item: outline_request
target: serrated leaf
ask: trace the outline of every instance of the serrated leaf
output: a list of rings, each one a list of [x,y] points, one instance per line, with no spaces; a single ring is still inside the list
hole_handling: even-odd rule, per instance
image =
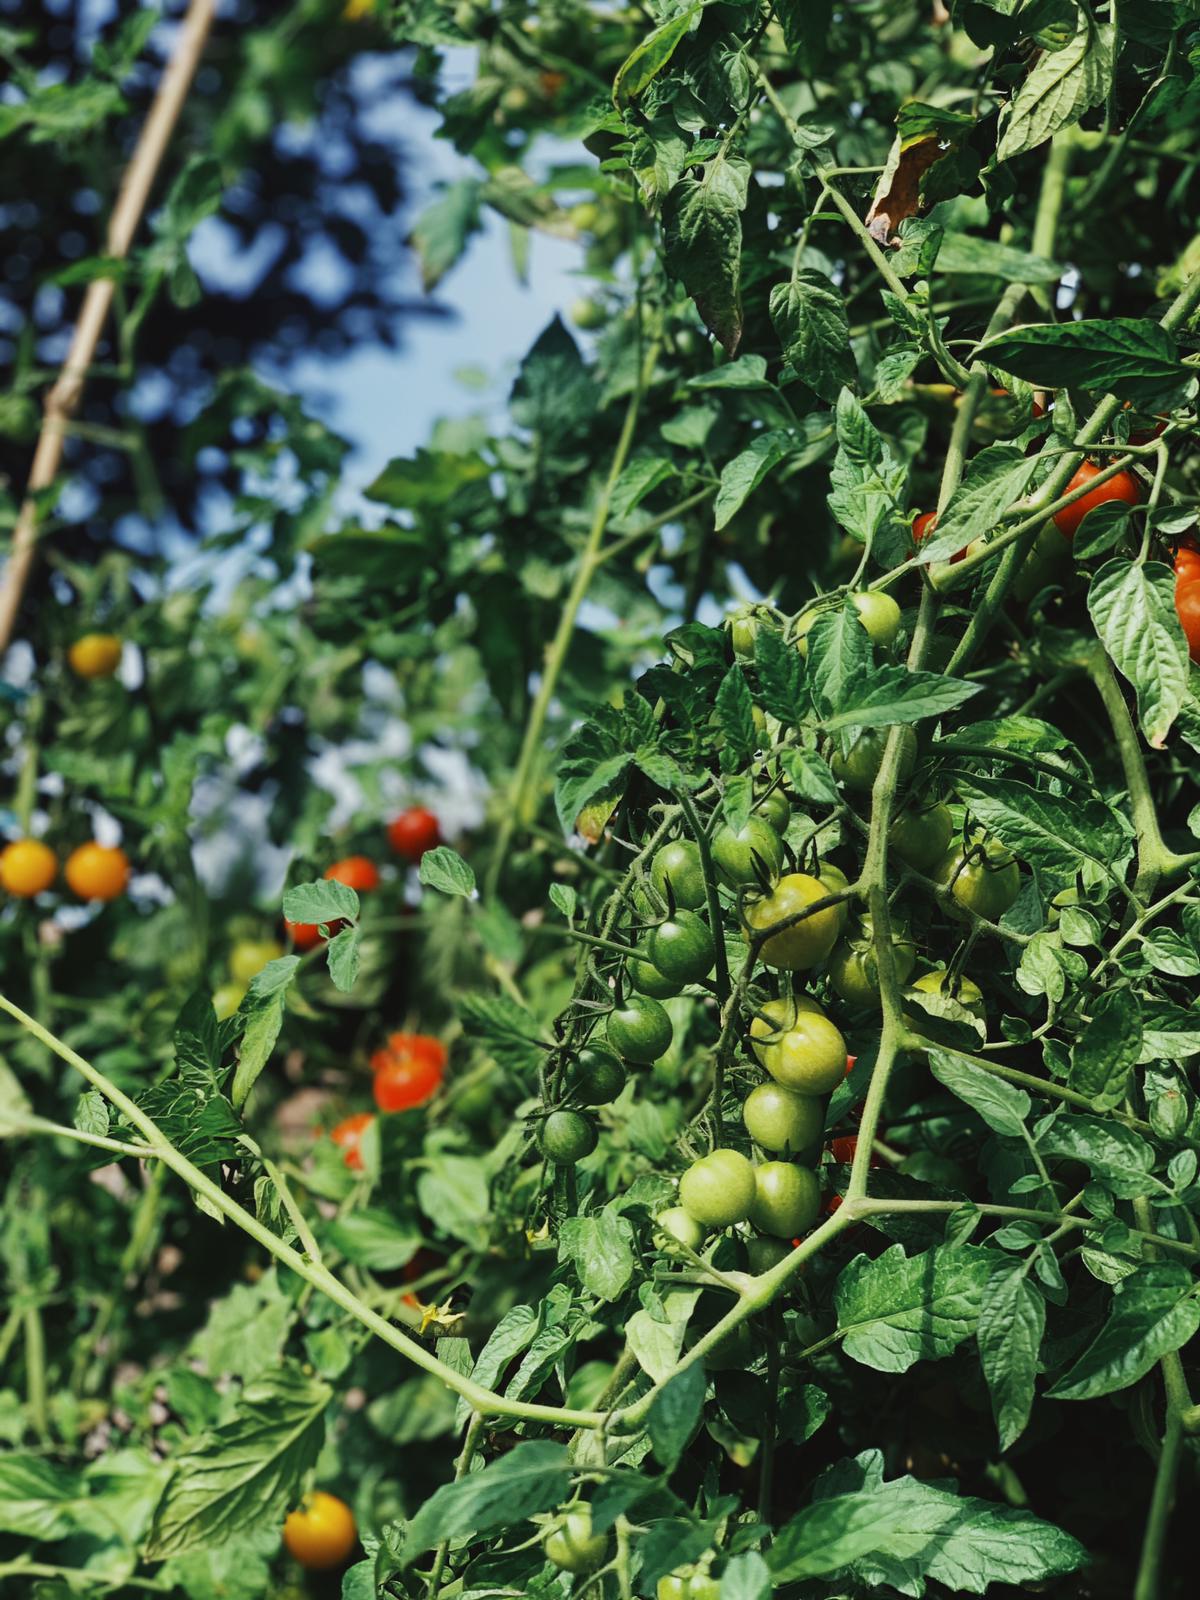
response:
[[[472,177],[450,182],[416,219],[409,239],[421,265],[422,287],[429,293],[461,257],[468,240],[481,226],[481,183]]]
[[[1155,395],[1176,385],[1186,376],[1173,335],[1152,319],[1116,318],[1026,325],[984,341],[978,348],[980,358],[1038,387],[1076,387],[1107,391],[1132,400]]]
[[[861,1255],[840,1272],[835,1293],[838,1323],[847,1356],[882,1372],[905,1372],[918,1361],[942,1358],[975,1333],[983,1289],[995,1254],[974,1246],[945,1246],[908,1258],[898,1243],[873,1260]]]
[[[399,1560],[406,1567],[441,1541],[492,1532],[553,1508],[565,1499],[570,1479],[570,1459],[565,1445],[545,1440],[525,1440],[475,1473],[438,1488],[409,1522]]]
[[[470,899],[474,894],[477,885],[472,867],[455,851],[444,844],[429,850],[422,855],[418,869],[419,882],[445,894]]]
[[[359,898],[354,890],[336,880],[323,879],[293,887],[284,892],[282,907],[284,916],[289,921],[296,923],[327,925],[344,919],[357,920],[360,908]]]
[[[1115,990],[1099,995],[1091,1007],[1091,1018],[1072,1046],[1070,1087],[1091,1097],[1098,1111],[1110,1109],[1122,1103],[1130,1073],[1139,1060],[1143,1043],[1140,1008],[1136,994],[1127,990]]]
[[[734,771],[747,764],[756,746],[757,738],[752,712],[752,701],[748,684],[741,667],[735,664],[726,674],[718,690],[714,707],[718,727],[723,737],[721,755],[723,765]]]
[[[684,177],[671,189],[663,205],[664,258],[668,270],[682,281],[706,325],[730,355],[736,354],[743,328],[740,292],[742,232],[740,215],[746,204],[750,166],[741,156],[725,155],[704,164],[702,178]]]
[[[628,1219],[607,1208],[595,1215],[565,1219],[560,1229],[559,1246],[561,1258],[573,1262],[584,1289],[604,1302],[614,1301],[624,1293],[633,1276],[634,1258],[631,1245],[633,1231]]]
[[[1103,645],[1119,670],[1135,689],[1141,726],[1151,748],[1162,748],[1187,693],[1189,670],[1187,643],[1175,607],[1175,575],[1162,563],[1138,564],[1119,558],[1105,564],[1094,577],[1088,591],[1088,608]]]
[[[984,449],[969,463],[961,484],[938,519],[936,534],[924,540],[918,548],[917,557],[922,563],[947,560],[974,540],[992,533],[1011,506],[1026,492],[1037,466],[1037,457],[1028,457],[1018,446],[997,442]]]
[[[1043,1155],[1081,1161],[1117,1198],[1130,1199],[1155,1192],[1162,1187],[1152,1175],[1155,1158],[1155,1148],[1132,1130],[1120,1124],[1087,1115],[1060,1113],[1038,1128],[1036,1142]]]
[[[702,1363],[695,1363],[670,1379],[655,1396],[647,1416],[646,1425],[655,1457],[667,1471],[673,1471],[698,1428],[702,1418],[707,1382]]]
[[[790,436],[782,430],[774,430],[757,436],[747,449],[726,464],[721,473],[720,482],[714,505],[714,527],[718,531],[725,527],[767,475],[788,456],[792,447]]]
[[[1025,1263],[1008,1261],[995,1269],[984,1287],[977,1338],[983,1371],[987,1383],[1001,1450],[1005,1450],[1021,1436],[1028,1422],[1033,1405],[1041,1344],[1045,1327],[1045,1300],[1029,1283]]]
[[[1182,1348],[1200,1329],[1200,1310],[1195,1281],[1187,1269],[1177,1263],[1154,1263],[1140,1267],[1114,1285],[1113,1303],[1108,1322],[1067,1373],[1047,1392],[1052,1399],[1089,1399],[1123,1390],[1143,1378],[1162,1356]]]
[[[955,1053],[931,1047],[928,1053],[931,1071],[936,1078],[973,1109],[995,1131],[1007,1137],[1021,1138],[1032,1104],[1027,1093],[978,1067]]]
[[[1104,99],[1112,79],[1115,32],[1111,24],[1096,25],[1086,11],[1077,7],[1075,35],[1064,49],[1041,54],[1003,116],[1003,129],[997,150],[997,161],[1007,161],[1039,145],[1061,129],[1079,121],[1086,111]]]
[[[832,732],[848,727],[878,727],[901,723],[913,723],[924,718],[941,715],[960,706],[980,691],[980,685],[942,674],[909,671],[901,666],[888,664],[871,670],[847,684],[836,712],[823,721],[824,730]]]
[[[1128,839],[1113,814],[1100,802],[1073,794],[1069,799],[1009,779],[992,780],[973,775],[960,781],[959,788],[974,817],[1018,857],[1063,886],[1073,884],[1081,865],[1086,862],[1107,872],[1128,856]]]
[[[842,387],[855,385],[858,375],[849,335],[849,325],[843,296],[824,273],[797,268],[788,282],[774,286],[769,299],[770,318],[786,359],[802,382],[822,399],[832,404]]]
[[[669,62],[677,47],[701,15],[702,5],[695,5],[671,18],[655,29],[635,47],[616,73],[612,93],[614,104],[620,107],[635,100]]]

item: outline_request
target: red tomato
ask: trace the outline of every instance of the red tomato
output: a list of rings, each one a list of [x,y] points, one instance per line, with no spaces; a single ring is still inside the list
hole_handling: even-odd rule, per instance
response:
[[[936,527],[937,516],[935,512],[918,513],[912,524],[914,544],[918,545],[925,539],[931,535]],[[961,561],[967,553],[966,546],[950,557],[951,564]]]
[[[376,866],[367,856],[355,855],[340,860],[331,865],[324,873],[324,879],[338,881],[360,893],[374,889],[379,886],[380,878]]]
[[[426,1060],[410,1057],[392,1057],[375,1072],[374,1095],[378,1107],[385,1112],[404,1111],[425,1104],[436,1092],[442,1083],[442,1070]]]
[[[334,1127],[330,1132],[330,1139],[344,1151],[344,1163],[350,1170],[358,1172],[363,1171],[363,1164],[360,1152],[361,1141],[367,1129],[374,1120],[374,1115],[366,1111],[348,1117]]]
[[[440,1039],[423,1033],[395,1032],[388,1035],[386,1049],[393,1057],[420,1059],[433,1065],[439,1072],[444,1072],[448,1059],[448,1051]]]
[[[1181,581],[1177,583],[1175,601],[1177,614],[1187,641],[1190,660],[1200,664],[1200,581],[1193,580],[1185,583]]]
[[[1181,584],[1200,577],[1200,550],[1188,542],[1180,546],[1174,557],[1174,571]]]
[[[834,1160],[840,1164],[848,1164],[853,1161],[858,1145],[858,1139],[857,1135],[837,1137],[830,1142],[829,1148]]]
[[[388,825],[387,833],[390,844],[397,853],[413,864],[418,863],[425,852],[437,846],[442,840],[437,816],[426,808],[413,806],[404,811]]]
[[[1140,493],[1137,482],[1127,471],[1121,471],[1091,492],[1055,514],[1053,521],[1065,538],[1072,539],[1087,513],[1098,506],[1113,501],[1121,501],[1131,505],[1139,503]],[[1084,461],[1067,485],[1067,492],[1073,492],[1100,474],[1101,468],[1091,461]]]
[[[846,1064],[845,1075],[847,1077],[851,1074],[857,1059],[855,1055],[848,1055]]]
[[[285,931],[290,939],[295,950],[306,951],[321,943],[322,938],[317,924],[293,923],[285,919],[284,924]],[[332,927],[331,932],[337,929]]]

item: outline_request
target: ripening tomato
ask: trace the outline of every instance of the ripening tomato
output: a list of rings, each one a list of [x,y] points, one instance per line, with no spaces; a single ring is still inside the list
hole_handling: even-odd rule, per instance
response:
[[[1192,581],[1186,584],[1177,584],[1175,599],[1176,611],[1187,642],[1190,659],[1200,664],[1200,581]]]
[[[931,804],[909,806],[897,813],[889,829],[889,845],[899,859],[920,873],[928,872],[944,855],[952,842],[954,831],[953,818],[947,806],[939,801]]]
[[[1012,905],[1020,892],[1020,873],[1014,858],[998,844],[993,842],[985,847],[974,843],[966,853],[961,846],[953,847],[932,875],[949,889],[957,903],[988,921],[997,922]]]
[[[285,930],[292,942],[293,948],[300,951],[308,951],[323,942],[319,927],[315,924],[293,923],[285,919],[284,924]],[[330,931],[336,931],[336,925]]]
[[[918,545],[933,533],[936,528],[937,518],[937,512],[925,512],[916,514],[913,520],[912,527],[914,546]],[[950,556],[950,564],[962,561],[968,552],[965,546]]]
[[[648,959],[632,956],[625,963],[625,976],[630,986],[640,994],[659,1000],[675,997],[681,992],[682,984],[666,976]]]
[[[246,986],[236,982],[229,982],[218,986],[212,993],[211,1004],[218,1020],[223,1022],[236,1013],[246,993]]]
[[[823,1095],[832,1091],[845,1077],[846,1041],[837,1026],[827,1016],[800,1012],[788,1029],[763,1049],[761,1060],[770,1076],[785,1087],[803,1095]]]
[[[375,1120],[373,1114],[365,1111],[350,1116],[333,1127],[329,1136],[333,1143],[343,1150],[344,1165],[352,1171],[360,1172],[364,1169],[361,1153],[361,1143],[366,1131]]]
[[[656,1588],[656,1600],[720,1600],[721,1587],[719,1581],[709,1573],[690,1572],[685,1569],[660,1578]],[[776,1241],[756,1240],[750,1244],[772,1244]],[[754,1267],[752,1261],[752,1269],[756,1271],[766,1270],[765,1266]]]
[[[323,1491],[315,1491],[305,1498],[300,1508],[286,1516],[283,1533],[284,1543],[290,1554],[304,1567],[311,1570],[326,1570],[342,1565],[358,1543],[355,1520],[349,1506],[335,1496]]]
[[[890,595],[880,590],[867,590],[851,594],[851,601],[858,614],[863,626],[874,644],[886,649],[894,642],[899,632],[901,621],[900,607]]]
[[[265,965],[283,956],[285,952],[282,945],[275,939],[244,939],[236,942],[230,952],[228,966],[231,979],[236,983],[245,986]]]
[[[79,847],[69,856],[64,869],[64,874],[70,887],[81,899],[110,901],[123,894],[130,876],[130,864],[124,851],[119,847],[105,847],[93,841]]]
[[[697,1221],[712,1227],[723,1228],[747,1219],[756,1194],[755,1169],[747,1157],[731,1149],[720,1148],[694,1162],[680,1178],[679,1201],[684,1210]]]
[[[626,1083],[625,1071],[619,1060],[606,1050],[586,1048],[579,1053],[568,1081],[569,1092],[582,1104],[589,1106],[609,1104],[619,1096]]]
[[[54,883],[58,870],[58,864],[54,852],[40,840],[28,838],[10,842],[0,853],[0,884],[7,893],[17,898],[31,898],[45,891]]]
[[[785,970],[803,970],[816,965],[827,956],[838,936],[840,919],[837,906],[826,906],[765,939],[759,954],[766,965]],[[829,889],[819,879],[802,873],[792,873],[781,878],[771,893],[748,904],[743,914],[747,927],[752,934],[761,932],[805,911],[807,907],[828,897]]]
[[[378,887],[380,879],[376,866],[368,857],[361,855],[354,855],[341,859],[330,866],[323,875],[325,879],[339,882],[360,893],[372,890]]]
[[[1140,493],[1137,481],[1131,474],[1122,470],[1092,491],[1054,515],[1053,522],[1066,539],[1073,539],[1085,516],[1095,507],[1117,500],[1132,505],[1139,503]],[[1091,461],[1084,461],[1068,483],[1066,492],[1073,492],[1098,476],[1102,469]]]
[[[387,835],[392,848],[406,860],[417,865],[424,853],[441,843],[440,825],[437,816],[425,807],[413,806],[400,813],[388,826]]]
[[[398,1031],[388,1034],[385,1050],[392,1056],[416,1058],[427,1062],[440,1072],[444,1071],[448,1061],[447,1047],[437,1037],[421,1033]]]
[[[777,1082],[758,1084],[747,1096],[742,1107],[743,1122],[752,1139],[766,1150],[776,1153],[807,1154],[819,1145],[824,1125],[824,1103],[816,1096],[797,1092]]]
[[[1185,535],[1181,540],[1174,556],[1174,569],[1177,579],[1184,582],[1200,576],[1200,548],[1191,536]]]
[[[961,974],[952,979],[946,967],[938,967],[922,975],[911,984],[911,988],[920,993],[944,997],[951,1000],[981,1020],[987,1020],[982,991],[972,979]]]
[[[886,728],[867,728],[856,736],[845,755],[835,749],[829,764],[834,777],[855,792],[870,793],[881,767],[890,730]],[[917,736],[911,725],[901,729],[897,776],[900,783],[906,782],[914,770],[917,756]]]
[[[374,1098],[379,1109],[386,1112],[398,1112],[415,1108],[429,1101],[441,1086],[443,1073],[427,1059],[392,1056],[376,1070],[373,1087]]]
[[[761,872],[772,883],[778,876],[783,862],[784,847],[781,837],[765,817],[752,814],[739,831],[724,823],[716,830],[711,843],[712,859],[721,880],[731,888],[758,883]]]
[[[623,1005],[617,1006],[608,1014],[606,1029],[608,1042],[622,1059],[649,1066],[667,1052],[673,1040],[673,1027],[668,1013],[656,999],[634,995],[626,998]]]
[[[112,676],[117,671],[122,657],[123,647],[121,639],[112,634],[91,633],[83,636],[74,642],[68,650],[68,662],[73,672],[81,678],[92,679]]]

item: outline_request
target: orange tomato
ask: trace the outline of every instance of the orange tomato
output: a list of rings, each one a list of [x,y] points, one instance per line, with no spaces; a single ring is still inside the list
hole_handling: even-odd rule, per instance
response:
[[[376,1070],[373,1088],[375,1102],[382,1112],[397,1112],[415,1108],[427,1102],[436,1093],[442,1082],[442,1071],[431,1062],[420,1058],[392,1056]]]
[[[362,1172],[363,1165],[360,1149],[362,1139],[367,1129],[374,1121],[374,1116],[367,1111],[349,1116],[330,1130],[330,1137],[333,1143],[344,1150],[344,1164],[352,1171]]]
[[[313,1570],[326,1570],[340,1566],[345,1562],[358,1543],[356,1524],[349,1506],[337,1497],[319,1489],[305,1497],[301,1507],[287,1516],[283,1531],[284,1544],[289,1552],[303,1567]]]
[[[355,855],[340,860],[331,865],[324,873],[325,879],[337,881],[360,893],[375,889],[379,885],[380,879],[376,866],[367,856]]]
[[[1177,614],[1187,642],[1190,659],[1200,665],[1200,581],[1194,580],[1185,583],[1181,580],[1176,587],[1175,602]]]
[[[317,924],[293,923],[285,919],[284,926],[286,932],[292,943],[294,949],[301,951],[306,951],[313,948],[323,941]]]
[[[130,875],[130,862],[121,847],[104,847],[94,840],[79,847],[68,857],[64,871],[69,886],[80,899],[110,901],[120,896],[126,889]]]
[[[1122,470],[1092,491],[1054,515],[1053,522],[1066,539],[1072,539],[1087,513],[1096,507],[1112,501],[1120,501],[1131,505],[1139,503],[1140,492],[1137,482],[1128,472]],[[1084,461],[1067,485],[1067,492],[1075,491],[1097,476],[1102,469],[1091,461]]]
[[[388,1035],[386,1049],[392,1057],[409,1057],[426,1061],[436,1068],[439,1072],[443,1072],[448,1060],[448,1052],[443,1042],[434,1036],[421,1033],[395,1032]]]
[[[0,853],[0,886],[15,898],[31,898],[43,892],[54,883],[59,868],[54,852],[39,839],[26,838],[11,842]]]
[[[122,640],[118,636],[110,634],[92,633],[83,636],[73,643],[68,650],[68,662],[71,668],[80,678],[91,679],[112,676],[117,670],[121,660],[123,648]]]

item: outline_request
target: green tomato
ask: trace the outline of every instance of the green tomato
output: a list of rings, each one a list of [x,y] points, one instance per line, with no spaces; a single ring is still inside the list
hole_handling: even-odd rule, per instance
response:
[[[793,1247],[789,1239],[755,1235],[746,1241],[747,1258],[750,1270],[755,1276],[768,1271],[790,1255]]]
[[[598,1139],[597,1129],[592,1120],[578,1111],[561,1109],[551,1112],[544,1120],[538,1133],[538,1144],[543,1154],[556,1165],[572,1166],[595,1149]]]
[[[543,1537],[543,1548],[548,1559],[558,1568],[574,1574],[584,1574],[594,1571],[603,1564],[609,1549],[608,1535],[593,1533],[591,1508],[581,1504],[564,1513]]]
[[[679,1197],[683,1209],[698,1222],[718,1229],[746,1220],[755,1197],[755,1168],[746,1157],[730,1149],[718,1149],[695,1162],[680,1178]]]
[[[799,1013],[789,1028],[773,1043],[766,1046],[762,1059],[764,1066],[775,1082],[802,1095],[819,1096],[831,1092],[845,1077],[847,1053],[845,1038],[835,1024],[823,1015]]]
[[[825,960],[838,936],[839,924],[837,907],[826,907],[766,939],[761,949],[761,958],[766,965],[783,970],[805,970]],[[828,889],[819,879],[800,873],[792,873],[780,879],[771,894],[751,902],[745,909],[744,918],[750,933],[763,931],[805,910],[807,906],[827,897]]]
[[[708,1573],[693,1572],[683,1569],[659,1579],[656,1589],[656,1600],[720,1600],[720,1582]]]
[[[869,728],[860,733],[844,756],[836,749],[829,761],[834,778],[853,791],[867,793],[872,789],[883,759],[888,733],[884,728]],[[914,730],[909,726],[902,731],[898,775],[899,781],[904,782],[911,776],[916,763],[917,742]]]
[[[246,984],[231,982],[217,986],[212,995],[212,1005],[218,1020],[223,1021],[232,1016],[237,1011],[246,992]]]
[[[607,310],[601,302],[592,298],[582,297],[573,302],[569,311],[570,320],[579,328],[586,331],[601,328],[608,319]]]
[[[743,660],[753,660],[755,652],[755,639],[760,625],[753,612],[741,612],[730,617],[728,623],[731,640],[735,656]]]
[[[953,818],[947,806],[940,802],[922,807],[909,805],[896,816],[889,829],[889,846],[900,860],[917,871],[926,873],[944,858],[954,836]]]
[[[626,1074],[619,1060],[609,1052],[595,1049],[584,1049],[579,1054],[570,1078],[570,1090],[582,1104],[593,1106],[610,1103],[618,1097],[625,1085]]]
[[[872,590],[851,594],[851,601],[862,623],[873,643],[886,649],[893,644],[899,632],[901,621],[900,607],[890,595],[882,591]]]
[[[762,817],[775,831],[781,838],[785,836],[791,819],[791,806],[788,796],[782,787],[777,786],[770,789],[755,805],[754,815]]]
[[[816,1096],[798,1093],[777,1082],[759,1084],[749,1093],[742,1107],[743,1122],[752,1140],[770,1152],[799,1154],[819,1145],[824,1128],[824,1103]],[[844,1060],[841,1071],[844,1077]]]
[[[665,976],[649,959],[635,957],[628,960],[625,967],[625,974],[630,986],[641,994],[660,1000],[678,996],[683,985]]]
[[[848,878],[841,869],[831,862],[824,862],[820,866],[817,875],[819,880],[824,886],[827,894],[845,893],[850,887]],[[845,929],[850,913],[850,904],[848,900],[843,900],[834,908],[838,921],[839,934]]]
[[[949,889],[955,900],[966,909],[989,921],[997,922],[1016,900],[1020,890],[1020,872],[1012,856],[999,845],[991,844],[984,847],[974,843],[967,852],[958,846],[949,851],[935,870],[933,876]]]
[[[656,1227],[666,1242],[674,1241],[698,1252],[707,1236],[705,1227],[680,1206],[666,1209],[655,1217]]]
[[[248,985],[263,967],[271,961],[281,958],[285,953],[283,946],[275,939],[246,939],[235,943],[230,952],[228,965],[230,977],[235,984]]]
[[[834,990],[847,1004],[857,1008],[877,1010],[881,1007],[878,967],[871,941],[869,922],[865,918],[862,930],[857,938],[843,941],[832,954],[828,966],[829,977]],[[905,984],[915,964],[916,948],[904,933],[893,933],[893,959],[898,983]]]
[[[742,829],[736,831],[726,823],[716,830],[711,843],[712,857],[720,879],[729,887],[757,884],[763,875],[772,882],[777,879],[783,862],[783,842],[778,833],[765,818],[752,814]]]
[[[682,984],[700,981],[711,971],[715,957],[714,941],[707,924],[693,912],[681,910],[651,930],[647,942],[648,953],[653,964],[667,980]]]
[[[759,1062],[765,1065],[768,1050],[779,1043],[785,1033],[792,1028],[798,1015],[825,1016],[824,1008],[814,999],[806,994],[764,1002],[752,1018],[750,1026],[751,1046]]]
[[[663,898],[667,900],[667,884],[670,883],[675,906],[689,910],[694,910],[706,905],[707,893],[699,846],[692,840],[676,840],[662,846],[654,855],[650,870],[651,880]]]
[[[615,1007],[609,1014],[606,1029],[609,1044],[624,1059],[641,1064],[650,1064],[666,1053],[673,1039],[673,1028],[668,1014],[658,1001],[648,997],[630,996],[622,1006]]]
[[[788,1239],[801,1235],[814,1224],[820,1212],[820,1185],[816,1173],[812,1169],[781,1161],[770,1161],[754,1169],[755,1191],[748,1218],[761,1233]]]

